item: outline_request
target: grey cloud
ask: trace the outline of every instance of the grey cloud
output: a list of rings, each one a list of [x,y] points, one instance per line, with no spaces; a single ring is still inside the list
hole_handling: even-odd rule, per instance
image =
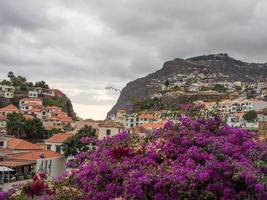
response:
[[[234,57],[248,61],[261,62],[267,61],[267,28],[266,24],[267,12],[267,2],[260,0],[191,0],[134,0],[130,1],[120,0],[113,1],[99,0],[48,0],[44,1],[26,0],[22,1],[0,0],[0,60],[1,78],[10,70],[27,77],[31,80],[46,80],[56,87],[61,87],[76,103],[92,105],[110,104],[119,95],[105,91],[105,86],[110,85],[121,88],[129,81],[159,69],[166,60],[178,57],[184,58],[204,54],[226,52]]]

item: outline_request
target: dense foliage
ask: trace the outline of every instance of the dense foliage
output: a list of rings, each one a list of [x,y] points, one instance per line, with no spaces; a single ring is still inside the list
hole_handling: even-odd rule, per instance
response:
[[[0,82],[0,84],[5,85],[13,86],[20,90],[27,90],[28,88],[39,87],[48,89],[49,88],[48,84],[44,81],[41,81],[35,82],[35,85],[33,82],[27,81],[26,77],[20,75],[16,76],[13,72],[9,72],[7,76],[8,80],[5,79]]]
[[[6,127],[9,134],[15,136],[19,138],[23,138],[31,140],[41,139],[45,139],[44,138],[45,129],[40,119],[35,118],[31,120],[26,120],[22,114],[13,112],[8,114],[6,123],[7,123]]]
[[[114,137],[99,141],[97,150],[92,152],[83,152],[77,155],[75,159],[67,164],[75,169],[68,178],[74,182],[73,187],[78,188],[84,193],[80,199],[155,199],[159,200],[172,199],[267,199],[267,193],[266,187],[267,181],[267,152],[266,145],[258,141],[255,133],[248,132],[245,130],[232,128],[225,126],[218,117],[211,118],[207,120],[192,120],[184,116],[179,124],[175,124],[168,122],[163,130],[156,130],[151,134],[144,136],[135,135],[124,132]],[[83,142],[89,144],[93,141],[89,138],[83,138]]]
[[[63,148],[65,157],[72,156],[73,156],[82,151],[86,151],[89,150],[89,147],[83,143],[81,142],[81,138],[86,137],[96,137],[96,130],[94,129],[90,126],[85,126],[79,130],[76,135],[66,140],[63,144]]]
[[[246,121],[250,122],[254,122],[257,118],[257,112],[255,110],[251,110],[247,112],[246,112],[244,116],[243,117]]]

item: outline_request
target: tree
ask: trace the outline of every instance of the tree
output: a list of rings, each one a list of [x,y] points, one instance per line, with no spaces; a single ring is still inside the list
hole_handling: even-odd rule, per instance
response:
[[[13,112],[7,115],[7,125],[6,127],[9,134],[19,138],[23,138],[27,139],[32,140],[44,139],[44,134],[45,130],[42,123],[39,119],[35,118],[32,120],[26,120],[22,114]]]
[[[26,120],[26,121],[24,125],[24,130],[26,134],[28,140],[29,139],[36,140],[40,139],[44,139],[45,128],[44,127],[40,119],[35,118],[32,120]]]
[[[23,115],[19,113],[13,112],[14,113],[9,113],[7,116],[6,126],[8,134],[15,136],[19,138],[21,137],[25,137],[25,129],[24,131],[25,125],[24,127],[26,120],[23,116]]]
[[[65,157],[72,156],[82,151],[90,150],[89,149],[88,145],[83,144],[81,141],[80,141],[82,137],[96,137],[96,129],[95,129],[90,126],[85,126],[79,130],[77,134],[70,138],[66,140],[63,144],[63,149]]]
[[[49,89],[49,86],[48,85],[45,81],[41,80],[43,81],[39,81],[35,83],[35,87],[40,87],[45,89]]]
[[[70,123],[69,123],[65,125],[64,125],[63,129],[67,132],[70,131],[74,130],[73,129]]]
[[[1,81],[0,84],[3,85],[12,86],[12,82],[5,79]]]
[[[244,116],[243,117],[246,121],[250,122],[254,122],[256,120],[257,116],[257,114],[255,110],[251,110],[251,111],[246,112]]]
[[[164,84],[167,90],[168,86],[169,88],[170,83],[167,79],[164,83]]]
[[[8,78],[12,81],[15,77],[14,73],[11,71],[8,73]]]
[[[225,89],[224,85],[219,84],[215,84],[213,87],[213,91],[214,90],[218,92],[225,92],[226,91],[226,87]]]

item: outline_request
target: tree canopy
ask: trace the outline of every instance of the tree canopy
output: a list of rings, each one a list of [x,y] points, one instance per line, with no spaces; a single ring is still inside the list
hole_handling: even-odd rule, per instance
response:
[[[250,122],[254,122],[256,120],[257,116],[257,114],[255,110],[251,110],[251,111],[246,112],[244,116],[243,117],[246,121]]]
[[[45,130],[42,123],[39,119],[35,118],[32,120],[26,120],[22,114],[13,112],[7,115],[7,126],[6,126],[8,133],[9,134],[19,138],[22,138],[31,140],[44,139],[44,136]]]
[[[90,126],[85,126],[79,130],[77,134],[76,134],[72,137],[66,140],[63,144],[63,149],[65,157],[72,156],[73,156],[82,151],[85,151],[89,149],[89,147],[88,145],[84,145],[81,141],[81,138],[84,137],[96,137],[96,129],[95,129]]]

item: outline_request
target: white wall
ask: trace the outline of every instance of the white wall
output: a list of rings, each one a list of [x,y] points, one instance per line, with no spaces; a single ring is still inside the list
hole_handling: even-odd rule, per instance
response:
[[[60,157],[58,158],[54,158],[42,159],[38,159],[37,161],[36,168],[36,172],[39,172],[37,171],[42,170],[46,172],[48,176],[49,180],[50,179],[63,175],[63,174],[66,170],[66,165],[65,167],[66,162],[66,158],[64,157]]]
[[[49,142],[45,142],[45,148],[46,150],[50,150],[56,152],[56,146],[59,145],[61,146],[61,150],[60,153],[63,154],[64,154],[63,150],[62,149],[62,143],[55,143]],[[51,145],[51,149],[47,149],[47,145]]]
[[[121,132],[122,130],[123,129],[113,128],[99,127],[99,132],[98,139],[100,140],[106,137],[107,137],[106,133],[108,129],[112,132],[111,133],[109,136],[113,136]]]

